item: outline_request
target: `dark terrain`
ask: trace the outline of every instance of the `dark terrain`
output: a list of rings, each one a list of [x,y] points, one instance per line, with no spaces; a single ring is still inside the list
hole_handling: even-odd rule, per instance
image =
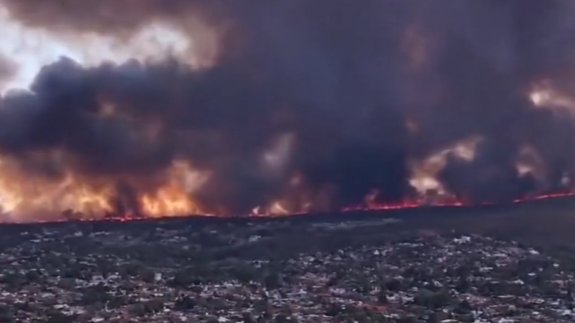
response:
[[[474,208],[427,208],[386,212],[361,212],[342,214],[322,214],[281,218],[195,218],[164,220],[145,220],[122,223],[111,221],[13,225],[0,226],[0,322],[573,322],[575,316],[572,286],[575,281],[575,236],[571,233],[575,223],[575,199],[564,198],[523,204]]]

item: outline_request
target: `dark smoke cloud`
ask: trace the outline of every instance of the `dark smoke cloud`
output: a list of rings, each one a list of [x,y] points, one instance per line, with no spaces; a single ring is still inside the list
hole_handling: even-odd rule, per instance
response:
[[[73,29],[80,31],[95,31],[105,33],[124,33],[138,28],[154,20],[163,19],[183,21],[190,18],[190,13],[201,10],[205,1],[191,0],[113,0],[91,1],[57,0],[45,1],[23,0],[2,0],[1,3],[7,7],[13,17],[30,26],[62,31]],[[216,1],[208,7],[216,9]],[[211,9],[210,13],[216,14],[218,12]]]
[[[462,200],[474,202],[506,202],[525,195],[536,189],[535,180],[531,174],[521,175],[517,170],[515,166],[515,152],[509,149],[507,144],[497,144],[495,140],[487,140],[477,148],[477,157],[469,163],[451,155],[448,160],[448,166],[441,172],[440,177],[450,190],[456,194]]]
[[[195,167],[214,174],[196,196],[206,208],[241,213],[290,191],[289,180],[296,173],[303,175],[308,190],[319,200],[328,193],[331,208],[360,203],[368,193],[377,188],[380,201],[400,201],[410,197],[408,159],[420,158],[475,134],[483,139],[475,160],[467,163],[452,157],[440,178],[458,195],[473,201],[497,201],[513,199],[540,189],[532,176],[519,174],[516,167],[518,153],[526,145],[536,150],[546,169],[545,190],[557,189],[564,174],[573,174],[573,120],[550,110],[536,109],[526,95],[532,84],[543,79],[556,80],[561,91],[575,91],[574,73],[575,47],[567,40],[575,29],[575,8],[569,0],[449,1],[380,1],[309,0],[236,2],[232,1],[55,1],[3,0],[15,18],[27,24],[56,31],[93,31],[119,35],[155,20],[168,20],[193,33],[186,17],[199,17],[218,30],[221,44],[217,65],[208,69],[194,70],[174,60],[152,65],[134,61],[119,65],[105,64],[91,69],[66,59],[45,67],[37,77],[30,92],[13,93],[0,100],[0,152],[20,158],[34,151],[64,150],[66,158],[59,166],[90,176],[142,177],[164,171],[173,159],[190,160]],[[280,138],[288,134],[295,137],[289,160],[273,176],[261,166],[262,155]],[[120,183],[118,205],[131,204],[138,188]],[[413,135],[405,124],[408,119],[416,122],[419,130]],[[115,113],[104,113],[112,105]]]
[[[8,82],[10,78],[14,75],[15,69],[12,61],[7,58],[0,55],[0,88],[6,82]]]

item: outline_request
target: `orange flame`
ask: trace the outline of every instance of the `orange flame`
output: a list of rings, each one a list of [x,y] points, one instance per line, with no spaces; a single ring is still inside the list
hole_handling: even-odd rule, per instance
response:
[[[26,177],[25,170],[9,159],[0,159],[0,208],[2,215],[0,222],[22,222],[44,220],[54,220],[62,218],[87,219],[100,218],[108,213],[120,217],[129,217],[144,216],[148,217],[175,216],[204,213],[194,201],[191,195],[209,178],[208,174],[196,171],[186,162],[175,162],[167,171],[163,182],[141,193],[137,197],[141,214],[115,214],[114,198],[117,193],[113,179],[105,178],[86,178],[75,174],[71,172],[62,177],[54,178],[38,176]]]
[[[208,176],[194,171],[189,164],[182,162],[176,162],[170,170],[167,183],[152,193],[144,194],[140,199],[140,203],[142,207],[142,212],[146,215],[154,217],[159,217],[168,215],[175,216],[182,216],[202,213],[201,208],[193,201],[192,194],[199,187],[207,180]]]

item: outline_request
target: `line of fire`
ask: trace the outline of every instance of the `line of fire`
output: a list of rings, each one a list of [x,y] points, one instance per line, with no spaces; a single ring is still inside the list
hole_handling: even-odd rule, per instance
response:
[[[265,216],[443,206],[477,206],[570,196],[575,192],[575,48],[568,40],[575,31],[574,19],[575,5],[568,1],[515,0],[496,5],[492,0],[465,4],[454,1],[391,1],[367,0],[352,7],[343,0],[319,1],[299,0],[241,5],[223,1],[171,1],[169,6],[156,1],[143,1],[135,8],[132,1],[71,2],[53,9],[28,1],[2,0],[0,8],[0,222],[154,218],[199,215],[228,216]]]

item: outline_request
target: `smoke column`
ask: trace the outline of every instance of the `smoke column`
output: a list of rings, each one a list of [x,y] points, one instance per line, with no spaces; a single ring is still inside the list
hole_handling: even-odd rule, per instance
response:
[[[420,199],[448,197],[473,203],[500,202],[570,189],[574,168],[575,106],[575,5],[571,0],[536,0],[476,1],[366,0],[359,3],[341,0],[242,1],[150,0],[54,1],[0,0],[0,202],[5,222],[64,217],[94,217],[108,214],[140,216],[271,213],[337,210],[348,206],[375,203],[398,203]]]

